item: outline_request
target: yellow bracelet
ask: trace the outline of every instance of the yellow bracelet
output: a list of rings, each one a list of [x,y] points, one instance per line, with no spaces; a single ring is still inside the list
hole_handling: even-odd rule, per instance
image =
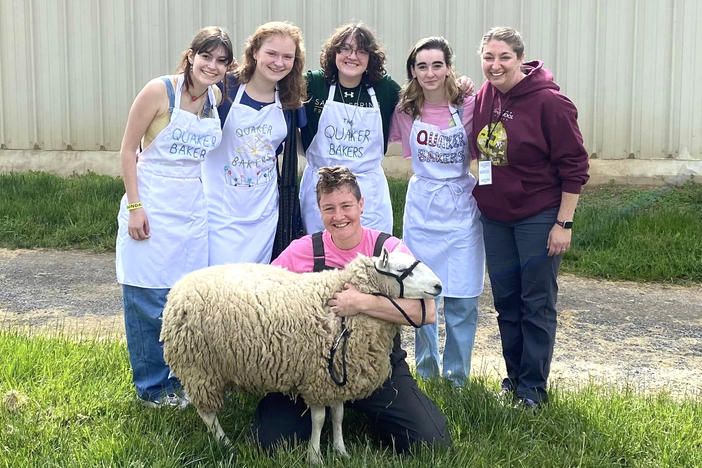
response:
[[[131,211],[140,208],[142,208],[142,203],[140,202],[134,202],[136,203],[127,204],[126,207],[128,211]]]

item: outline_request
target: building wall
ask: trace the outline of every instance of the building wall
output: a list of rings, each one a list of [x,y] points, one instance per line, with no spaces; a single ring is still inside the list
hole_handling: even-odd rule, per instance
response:
[[[361,19],[375,30],[387,49],[389,73],[401,84],[404,80],[404,63],[408,50],[417,39],[429,35],[443,35],[452,43],[456,56],[455,69],[482,84],[483,79],[477,52],[481,34],[494,25],[511,25],[520,30],[527,44],[527,59],[541,59],[553,73],[563,92],[576,103],[586,147],[594,160],[659,160],[656,167],[674,159],[702,173],[702,87],[695,86],[695,77],[702,77],[702,61],[696,58],[696,50],[702,41],[702,3],[697,0],[386,0],[262,0],[258,2],[222,0],[3,0],[0,4],[0,171],[16,166],[10,159],[32,157],[40,170],[53,159],[44,152],[87,151],[95,158],[116,158],[128,112],[135,95],[150,78],[173,71],[195,32],[202,26],[215,24],[227,27],[239,55],[247,37],[259,23],[282,18],[301,26],[306,38],[308,68],[318,68],[319,48],[337,24]]]

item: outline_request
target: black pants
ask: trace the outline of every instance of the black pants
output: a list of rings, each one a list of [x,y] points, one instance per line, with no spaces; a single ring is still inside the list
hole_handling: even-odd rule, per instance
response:
[[[347,403],[344,408],[351,408],[367,415],[374,430],[382,441],[395,448],[398,453],[406,452],[412,444],[421,443],[449,446],[453,443],[447,428],[446,419],[435,404],[419,389],[405,361],[401,360],[393,367],[392,375],[383,385],[367,398]],[[293,443],[308,440],[311,433],[311,417],[306,404],[300,397],[294,403],[288,396],[278,393],[267,394],[260,402],[255,413],[252,434],[263,449],[270,450],[282,442]]]

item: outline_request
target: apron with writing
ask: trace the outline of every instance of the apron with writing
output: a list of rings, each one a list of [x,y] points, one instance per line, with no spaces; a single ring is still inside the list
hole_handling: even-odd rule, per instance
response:
[[[240,102],[247,85],[241,84],[225,121],[221,144],[203,164],[203,179],[208,206],[209,240],[209,265],[246,262],[261,263],[270,263],[278,217],[277,157],[276,150],[287,134],[287,128],[277,90],[275,94],[275,101],[259,110],[254,109]]]
[[[393,219],[388,183],[381,165],[384,154],[384,142],[382,122],[379,106],[373,88],[367,88],[374,107],[361,107],[334,101],[335,85],[331,85],[327,100],[321,113],[317,132],[306,152],[307,165],[303,174],[300,190],[300,202],[304,226],[307,233],[313,233],[324,229],[316,197],[316,185],[319,178],[317,171],[320,167],[339,165],[348,167],[356,176],[364,201],[364,208],[360,223],[365,227],[392,233]]]
[[[409,134],[414,174],[409,181],[403,223],[403,239],[415,256],[429,266],[441,279],[443,287],[442,294],[449,297],[475,297],[481,293],[484,273],[484,251],[481,226],[477,204],[471,193],[476,182],[469,172],[470,157],[467,136],[456,109],[449,107],[455,125],[443,130],[434,125],[415,120]]]
[[[201,163],[220,142],[221,136],[220,121],[213,103],[210,112],[211,118],[202,118],[179,107],[184,75],[180,75],[177,82],[174,103],[169,123],[139,156],[136,168],[139,196],[149,222],[150,238],[139,241],[132,239],[128,233],[129,212],[126,208],[127,202],[126,194],[122,197],[118,219],[119,226],[116,247],[116,266],[118,283],[147,288],[169,288],[185,274],[207,266],[207,213],[201,178]],[[209,103],[217,102],[211,87],[208,91]]]

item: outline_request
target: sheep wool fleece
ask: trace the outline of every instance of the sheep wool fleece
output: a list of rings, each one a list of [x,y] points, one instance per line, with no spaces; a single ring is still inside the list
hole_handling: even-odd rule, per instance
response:
[[[300,395],[310,405],[329,406],[335,403],[367,397],[387,379],[391,369],[388,357],[400,326],[363,315],[346,319],[353,338],[348,340],[346,359],[348,382],[343,388],[335,385],[328,371],[328,360],[333,342],[340,332],[340,320],[326,308],[327,300],[348,281],[364,292],[379,291],[397,298],[399,290],[389,290],[377,280],[373,260],[367,257],[358,257],[345,269],[317,273],[297,274],[276,266],[257,264],[233,264],[209,267],[187,275],[172,288],[163,315],[161,339],[164,343],[164,357],[174,373],[179,377],[191,400],[198,409],[216,412],[222,405],[225,390],[243,391],[261,394],[280,392],[293,396]],[[342,374],[340,359],[335,361],[336,376]]]

